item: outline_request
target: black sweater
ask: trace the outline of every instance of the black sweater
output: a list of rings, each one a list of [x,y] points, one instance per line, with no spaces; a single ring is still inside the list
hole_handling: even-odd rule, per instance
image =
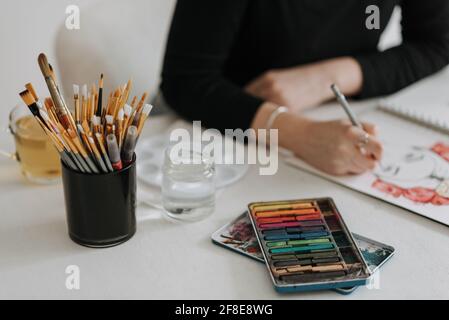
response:
[[[178,0],[169,34],[163,67],[161,89],[168,104],[183,117],[192,120],[201,120],[204,126],[220,129],[229,128],[247,128],[263,100],[247,94],[242,89],[246,84],[269,69],[291,67],[340,56],[352,56],[360,63],[363,73],[363,87],[359,96],[363,98],[392,93],[416,81],[437,71],[449,63],[449,0],[249,0]],[[383,52],[377,50],[379,39],[389,20],[396,4],[402,7],[402,44]],[[367,18],[366,7],[373,4],[380,8],[380,30],[368,30],[364,24]]]

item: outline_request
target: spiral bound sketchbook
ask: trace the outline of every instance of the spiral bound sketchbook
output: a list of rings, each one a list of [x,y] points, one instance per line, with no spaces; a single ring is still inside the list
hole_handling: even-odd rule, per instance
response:
[[[379,108],[384,111],[430,127],[444,132],[449,133],[449,103],[440,103],[434,104],[410,102],[398,102],[387,100],[382,100],[380,104]]]

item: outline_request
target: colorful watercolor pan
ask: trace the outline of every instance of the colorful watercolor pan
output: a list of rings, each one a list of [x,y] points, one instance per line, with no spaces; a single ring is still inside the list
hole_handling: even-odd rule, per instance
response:
[[[276,290],[282,292],[288,292],[331,289],[362,285],[366,283],[371,274],[370,270],[352,236],[345,224],[332,199],[328,198],[253,203],[248,206],[250,218]]]

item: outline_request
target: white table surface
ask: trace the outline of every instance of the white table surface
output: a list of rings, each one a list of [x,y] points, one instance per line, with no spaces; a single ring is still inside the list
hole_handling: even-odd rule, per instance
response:
[[[252,166],[246,176],[236,184],[220,192],[217,198],[215,213],[206,220],[195,223],[175,223],[162,219],[158,211],[142,205],[138,205],[138,231],[131,240],[119,246],[107,249],[88,249],[73,243],[67,235],[62,185],[38,186],[27,183],[21,176],[17,164],[6,159],[0,159],[0,298],[50,298],[77,299],[82,298],[213,299],[372,299],[449,298],[449,228],[404,210],[337,185],[280,163],[279,172],[274,176],[258,176],[258,167]],[[264,265],[212,244],[210,238],[211,233],[241,213],[250,201],[316,197],[333,196],[351,231],[393,245],[397,253],[380,271],[380,287],[376,289],[360,288],[347,297],[331,291],[282,295],[275,292]],[[81,290],[68,290],[65,286],[67,265],[78,265],[81,272]],[[166,116],[153,118],[146,127],[144,136],[166,128],[172,119]],[[318,108],[313,115],[326,118],[342,114],[336,105]],[[358,103],[357,109],[370,108],[374,102]],[[6,137],[1,137],[0,146],[11,145]]]

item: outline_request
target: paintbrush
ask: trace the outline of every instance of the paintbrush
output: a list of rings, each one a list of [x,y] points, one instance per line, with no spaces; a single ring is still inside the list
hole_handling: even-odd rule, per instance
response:
[[[114,171],[110,160],[104,145],[104,139],[102,135],[98,133],[94,134],[94,135],[96,139],[97,145],[101,153],[107,167],[110,172]]]
[[[40,109],[36,102],[35,98],[34,97],[29,90],[25,90],[19,93],[19,94],[22,99],[29,109],[34,116],[38,118],[44,123],[45,123],[41,116],[39,112]]]
[[[123,109],[124,111],[123,130],[123,135],[126,135],[126,133],[128,126],[132,111],[132,107],[130,105],[126,104],[125,104]]]
[[[55,134],[55,133],[51,131],[42,123],[41,122],[39,118],[36,118],[36,119],[49,137],[56,149],[61,159],[67,166],[73,170],[79,171],[78,167],[69,155],[67,151],[64,147],[64,145],[58,138]]]
[[[19,94],[22,99],[29,108],[33,115],[36,119],[44,131],[49,136],[61,157],[65,162],[69,166],[73,169],[77,168],[74,163],[64,155],[65,152],[61,144],[51,133],[52,127],[47,123],[47,119],[50,120],[48,117],[43,117],[43,110],[38,107],[35,100],[35,96],[37,97],[36,93],[32,94],[29,90],[25,90]]]
[[[64,130],[59,123],[54,123],[50,118],[48,114],[42,109],[38,110],[42,118],[36,118],[43,128],[46,133],[55,141],[62,146],[61,155],[61,159],[71,168],[75,170],[80,170],[84,172],[83,168],[76,157],[73,153],[71,145],[67,143],[57,125],[61,126],[61,129]],[[61,149],[57,146],[58,152]],[[44,125],[40,119],[43,119]]]
[[[89,157],[78,136],[73,130],[69,129],[68,128],[67,133],[68,135],[74,145],[79,152],[81,161],[80,161],[84,166],[84,168],[87,172],[92,173],[99,173],[98,169],[96,167]]]
[[[146,104],[143,108],[140,118],[138,120],[137,127],[138,131],[138,135],[140,135],[143,128],[144,124],[150,113],[153,108],[154,107],[150,104]]]
[[[89,150],[91,156],[97,163],[103,172],[108,172],[108,171],[103,161],[95,144],[95,143],[92,138],[88,136],[88,134],[81,125],[78,125],[78,131],[79,131],[85,145]]]
[[[88,116],[89,122],[92,118],[92,115],[93,117],[96,113],[97,104],[96,101],[97,97],[96,99],[97,94],[95,84],[92,84],[91,91],[91,97],[90,95],[91,103],[90,113]]]
[[[132,119],[131,119],[130,123],[133,125],[137,126],[138,124],[138,119],[140,118],[140,114],[148,94],[145,91],[133,113]]]
[[[116,138],[114,134],[108,134],[106,138],[108,150],[109,159],[110,159],[112,167],[116,170],[121,170],[123,166],[122,167],[122,162],[120,157],[120,153]]]
[[[98,97],[98,101],[96,113],[96,116],[101,117],[102,115],[102,105],[103,87],[104,83],[103,72],[100,76],[99,87]]]
[[[105,163],[105,162],[101,156],[101,154],[97,147],[94,139],[92,138],[94,137],[89,136],[88,139],[91,146],[94,152],[96,159],[104,173],[110,172],[109,171]]]
[[[114,134],[114,117],[111,115],[106,115],[105,120],[106,118],[106,122],[105,135]]]
[[[119,149],[121,149],[123,134],[123,128],[124,116],[124,112],[123,108],[119,110],[115,124],[115,133]]]
[[[81,122],[87,121],[87,105],[88,95],[87,86],[85,83],[81,88],[81,97],[82,95],[81,104]]]
[[[132,161],[135,147],[137,140],[138,135],[137,131],[137,127],[133,126],[130,126],[127,131],[126,137],[125,137],[122,150],[122,158],[125,164],[126,165],[130,163]]]
[[[77,125],[81,123],[80,105],[79,100],[79,86],[77,85],[73,85],[74,99],[75,116],[75,120]]]
[[[38,58],[38,62],[42,73],[46,82],[48,88],[56,109],[56,114],[61,123],[66,129],[70,128],[74,129],[75,127],[73,119],[60,93],[55,80],[55,76],[52,68],[49,64],[47,58],[45,54],[41,53]]]

